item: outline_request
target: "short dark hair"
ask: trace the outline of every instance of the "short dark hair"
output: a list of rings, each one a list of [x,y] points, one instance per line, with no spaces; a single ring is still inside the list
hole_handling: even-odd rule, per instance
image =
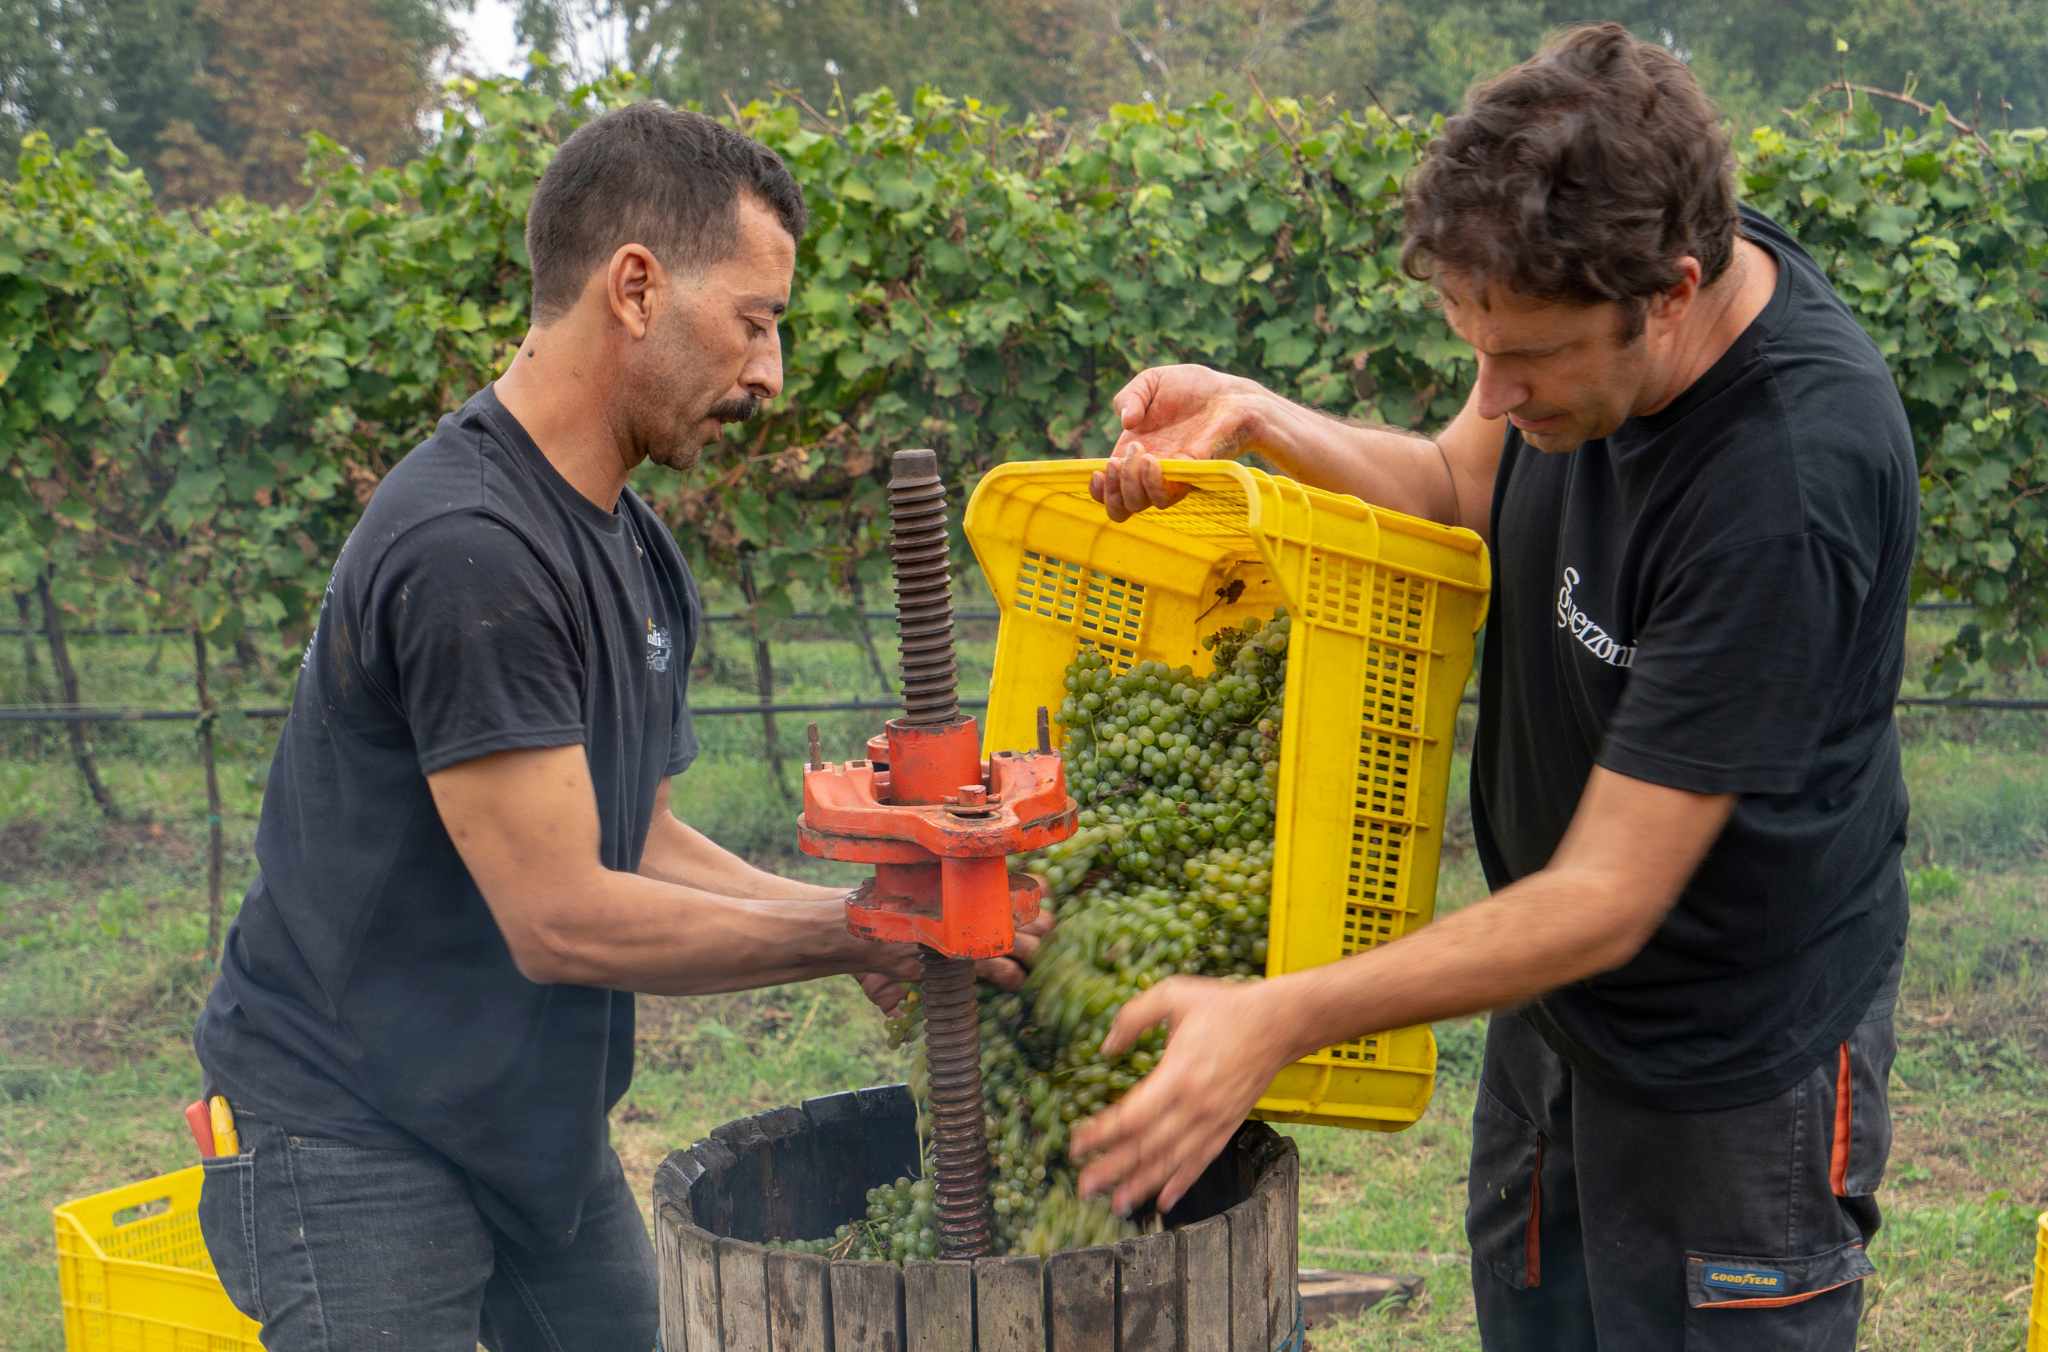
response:
[[[724,259],[737,244],[739,194],[749,192],[773,211],[794,240],[802,237],[807,219],[802,190],[774,151],[704,115],[650,100],[610,111],[585,124],[564,141],[540,181],[527,211],[526,240],[532,274],[534,319],[544,323],[571,308],[593,269],[628,241],[646,245],[667,267],[692,271]]]
[[[1540,300],[1585,304],[1620,302],[1631,312],[1623,340],[1639,334],[1648,299],[1678,282],[1677,259],[1689,255],[1699,259],[1705,283],[1717,280],[1732,258],[1737,222],[1733,158],[1718,112],[1684,64],[1662,47],[1636,39],[1616,23],[1568,28],[1531,59],[1470,90],[1464,111],[1448,120],[1404,185],[1403,269],[1419,281],[1445,269]]]

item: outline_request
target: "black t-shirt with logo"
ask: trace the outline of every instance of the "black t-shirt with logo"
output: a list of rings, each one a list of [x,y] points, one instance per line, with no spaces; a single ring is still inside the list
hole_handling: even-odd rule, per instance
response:
[[[575,491],[486,387],[386,476],[337,559],[270,773],[257,834],[258,873],[227,939],[220,975],[194,1037],[209,1084],[247,1115],[299,1132],[365,1145],[428,1146],[464,1170],[485,1213],[526,1244],[548,1248],[573,1239],[586,1195],[601,1180],[608,1111],[626,1091],[632,1068],[634,1005],[630,993],[527,981],[447,835],[430,796],[427,774],[511,748],[584,747],[595,791],[605,868],[637,868],[662,780],[683,771],[697,751],[685,691],[701,605],[673,536],[630,489],[609,512]]]
[[[1745,209],[1741,230],[1778,261],[1775,294],[1730,350],[1674,403],[1568,455],[1543,455],[1509,430],[1492,503],[1494,590],[1481,670],[1482,711],[1471,773],[1477,848],[1495,889],[1544,868],[1563,836],[1593,767],[1689,792],[1738,794],[1733,817],[1648,945],[1625,966],[1545,995],[1529,1011],[1554,1048],[1590,1077],[1681,1110],[1732,1106],[1777,1094],[1834,1049],[1865,1009],[1903,944],[1907,911],[1901,856],[1908,807],[1893,707],[1899,687],[1917,514],[1917,469],[1902,403],[1880,356],[1812,260],[1774,223]]]

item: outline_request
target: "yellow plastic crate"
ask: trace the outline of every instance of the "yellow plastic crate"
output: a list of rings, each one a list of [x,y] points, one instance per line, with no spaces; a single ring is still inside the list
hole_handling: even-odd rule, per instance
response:
[[[1286,685],[1267,975],[1319,966],[1407,934],[1432,917],[1456,712],[1487,603],[1491,572],[1485,546],[1474,533],[1426,522],[1233,463],[1174,462],[1166,477],[1193,490],[1177,505],[1113,525],[1087,489],[1100,460],[1001,465],[983,478],[969,502],[965,529],[1002,615],[985,729],[988,748],[1022,747],[1034,740],[1035,709],[1060,707],[1065,666],[1083,646],[1100,649],[1120,672],[1145,659],[1208,670],[1202,636],[1285,605],[1293,618]],[[1437,1050],[1429,1028],[1413,1026],[1334,1046],[1287,1067],[1260,1101],[1258,1115],[1271,1120],[1399,1131],[1421,1117],[1432,1092]]]
[[[202,1240],[197,1216],[203,1168],[194,1167],[66,1203],[54,1211],[66,1352],[261,1352],[257,1325],[235,1309],[220,1284]]]
[[[2043,1212],[2038,1219],[2037,1246],[2027,1348],[2029,1352],[2048,1352],[2048,1212]]]

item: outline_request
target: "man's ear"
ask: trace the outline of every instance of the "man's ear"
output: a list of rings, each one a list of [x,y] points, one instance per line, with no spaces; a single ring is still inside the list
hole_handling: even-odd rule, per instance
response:
[[[652,317],[660,284],[659,264],[648,249],[638,243],[629,243],[619,247],[610,259],[606,273],[607,298],[610,311],[631,338],[643,338]]]
[[[1652,297],[1649,303],[1649,313],[1652,318],[1665,323],[1674,322],[1684,316],[1698,296],[1703,270],[1698,260],[1690,255],[1679,258],[1677,265],[1680,275],[1677,282]]]

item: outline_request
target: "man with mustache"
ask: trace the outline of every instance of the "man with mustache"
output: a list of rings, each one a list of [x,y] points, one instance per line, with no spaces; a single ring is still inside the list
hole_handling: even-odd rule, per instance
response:
[[[685,691],[702,605],[675,539],[626,483],[643,460],[688,471],[726,423],[749,418],[783,386],[779,333],[806,213],[801,190],[773,152],[702,116],[647,102],[598,117],[564,142],[534,192],[527,220],[533,323],[510,364],[386,476],[337,560],[272,767],[257,835],[258,866],[194,1037],[208,1089],[231,1102],[241,1149],[207,1160],[200,1226],[227,1292],[277,1350],[343,1352],[361,1349],[644,1352],[656,1339],[653,1251],[608,1139],[607,1117],[631,1078],[635,991],[680,996],[852,973],[886,1010],[916,967],[914,949],[855,940],[844,928],[844,892],[777,876],[738,859],[671,815],[668,786],[697,753]],[[983,975],[1014,986],[1022,967],[1005,958]]]
[[[1917,467],[1902,403],[1880,355],[1809,256],[1777,224],[1739,205],[1721,118],[1676,57],[1609,24],[1571,30],[1531,61],[1475,88],[1408,180],[1403,266],[1435,287],[1447,324],[1473,348],[1478,378],[1461,413],[1436,437],[1349,424],[1309,411],[1247,381],[1191,365],[1145,371],[1116,397],[1124,432],[1094,489],[1114,518],[1173,502],[1160,460],[1257,451],[1298,479],[1482,533],[1495,560],[1472,770],[1473,833],[1493,896],[1386,946],[1258,984],[1164,981],[1124,1008],[1104,1048],[1115,1054],[1160,1021],[1173,1029],[1160,1066],[1117,1105],[1074,1132],[1084,1189],[1172,1206],[1287,1062],[1388,1027],[1493,1010],[1477,1095],[1466,1218],[1480,1331],[1487,1349],[1853,1349],[1890,1130],[1885,1091],[1907,900],[1900,860],[1907,810],[1895,717],[1917,516]]]

